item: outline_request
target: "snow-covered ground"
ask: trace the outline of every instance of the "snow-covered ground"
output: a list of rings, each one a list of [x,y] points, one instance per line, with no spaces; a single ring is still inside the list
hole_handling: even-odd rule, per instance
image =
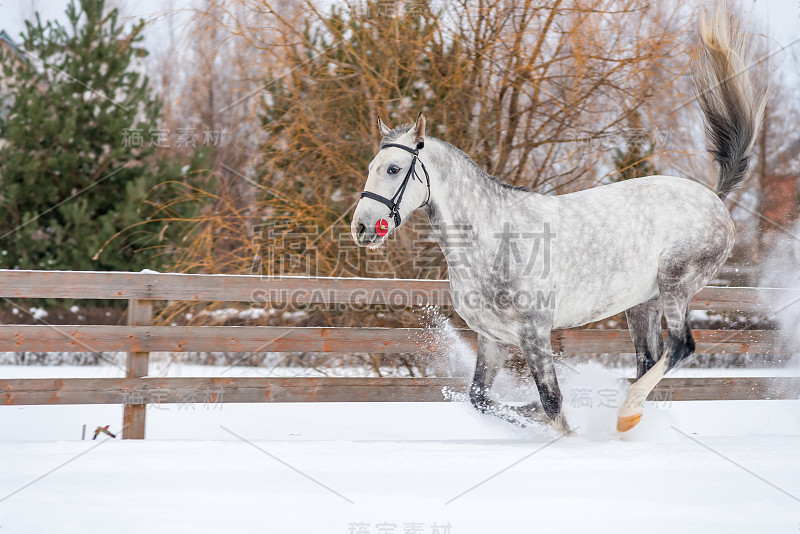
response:
[[[445,534],[527,532],[744,532],[795,533],[800,531],[800,401],[663,402],[647,406],[641,425],[625,436],[614,433],[615,409],[608,400],[622,371],[581,364],[576,371],[562,370],[565,410],[577,436],[560,439],[547,428],[520,429],[473,411],[467,403],[355,403],[168,405],[148,409],[147,441],[81,440],[81,428],[110,424],[112,432],[121,426],[121,406],[0,406],[0,533],[173,532],[237,532],[361,534]],[[1,367],[0,377],[115,376],[114,367]],[[220,369],[180,367],[165,374],[185,376],[220,373]],[[682,373],[693,376],[736,375],[733,369],[711,372],[692,369]],[[742,374],[791,374],[790,370],[758,370]]]

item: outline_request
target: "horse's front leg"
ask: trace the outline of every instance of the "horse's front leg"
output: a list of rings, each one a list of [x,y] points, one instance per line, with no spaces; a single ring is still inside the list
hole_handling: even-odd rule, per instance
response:
[[[498,373],[508,356],[509,350],[508,345],[493,341],[482,335],[478,335],[478,352],[475,370],[470,390],[470,400],[475,408],[484,413],[497,406],[489,397],[488,393]]]
[[[562,411],[562,396],[559,386],[555,369],[549,328],[538,328],[521,335],[520,347],[529,365],[539,393],[541,404],[541,408],[535,403],[522,408],[534,413],[542,408],[556,430],[563,434],[570,434],[570,430]]]

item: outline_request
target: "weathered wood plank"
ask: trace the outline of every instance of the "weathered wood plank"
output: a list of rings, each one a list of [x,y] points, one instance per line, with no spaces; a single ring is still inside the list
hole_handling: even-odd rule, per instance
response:
[[[122,439],[144,439],[146,422],[146,405],[142,403],[126,403],[123,410],[123,426]],[[151,325],[153,314],[153,301],[143,300],[130,300],[127,312],[127,319],[128,325],[135,326]],[[126,378],[133,378],[144,377],[148,375],[149,359],[149,352],[142,352],[134,351],[127,354],[126,363]]]
[[[146,421],[146,416],[147,404],[124,404],[123,411],[123,416],[122,439],[144,439],[145,435]]]
[[[777,400],[800,399],[800,377],[737,377],[735,378],[681,378],[663,379],[656,390],[650,395],[649,399],[683,401],[716,400]]]
[[[212,378],[108,378],[86,379],[0,379],[0,398],[5,405],[114,404],[135,402],[153,404],[206,404],[210,407],[230,403],[282,402],[436,402],[445,400],[444,389],[457,393],[465,393],[469,382],[466,378],[279,378],[244,377]],[[663,402],[709,400],[775,400],[800,398],[800,377],[739,377],[735,378],[669,378],[662,380],[649,399]]]
[[[442,387],[457,387],[462,391],[466,386],[466,379],[376,378],[270,378],[248,377],[208,378],[182,378],[155,378],[45,379],[22,379],[0,380],[0,391],[3,403],[8,405],[27,404],[116,404],[130,402],[157,404],[182,403],[214,404],[252,402],[329,402],[442,401]]]
[[[258,304],[274,303],[302,305],[326,303],[365,306],[390,304],[399,307],[426,305],[450,305],[449,281],[430,280],[316,277],[276,277],[237,275],[205,275],[166,273],[0,270],[0,296],[15,298],[129,299],[150,300],[211,301],[252,302]],[[697,294],[691,304],[691,309],[723,311],[767,312],[792,299],[800,300],[800,290],[777,288],[744,288],[706,287]]]
[[[97,325],[60,327],[43,325],[1,325],[0,330],[0,350],[15,351],[37,351],[152,352],[161,351],[184,352],[207,351],[248,352],[287,352],[292,351],[341,353],[346,352],[412,352],[426,345],[422,337],[431,333],[423,329],[317,327],[184,327],[150,326],[101,326]],[[475,333],[467,333],[474,341]]]
[[[150,326],[152,322],[153,312],[153,301],[130,300],[127,312],[127,322],[129,326]],[[131,378],[135,378],[147,376],[148,372],[149,356],[149,352],[143,351],[132,351],[127,354],[126,369],[126,377]]]
[[[779,288],[727,287],[714,287],[708,286],[699,291],[693,298],[690,304],[690,309],[697,310],[732,311],[743,313],[761,312],[766,313],[778,308],[785,302],[787,298],[795,299],[800,303],[800,290]]]
[[[449,282],[433,280],[314,277],[275,277],[244,275],[205,275],[162,273],[0,270],[0,296],[20,298],[129,299],[159,300],[252,302],[257,304],[276,303],[300,305],[330,303],[362,306],[391,304],[399,307],[423,305],[449,305]]]
[[[222,326],[218,327],[124,326],[83,325],[77,326],[22,325],[0,325],[0,351],[61,352],[195,352],[212,351],[235,352],[329,352],[333,353],[372,352],[402,353],[436,349],[434,331],[422,328],[335,327],[252,327]],[[694,330],[698,353],[736,353],[785,354],[778,332],[758,330],[726,331]],[[552,337],[554,350],[569,354],[632,353],[634,349],[627,330],[601,330],[590,329],[554,331]],[[470,330],[459,330],[460,335],[474,346],[478,336]]]
[[[748,354],[786,354],[787,350],[778,331],[760,330],[693,330],[697,354],[717,353]],[[553,332],[558,340],[557,344],[565,354],[632,353],[634,349],[628,330],[616,330],[579,329]]]

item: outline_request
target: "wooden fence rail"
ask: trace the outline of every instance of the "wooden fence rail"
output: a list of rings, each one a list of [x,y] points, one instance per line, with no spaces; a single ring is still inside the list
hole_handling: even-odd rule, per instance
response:
[[[93,404],[206,404],[272,402],[351,402],[358,401],[381,402],[433,402],[446,400],[450,393],[466,393],[469,381],[465,378],[291,378],[229,377],[153,378],[125,378],[17,379],[7,386],[3,394],[4,404],[23,405]],[[650,399],[664,401],[704,400],[797,399],[798,380],[789,377],[736,377],[732,378],[665,378],[651,394]]]
[[[9,298],[119,299],[128,300],[211,301],[266,303],[377,305],[388,304],[416,306],[421,305],[450,305],[449,281],[434,280],[313,277],[272,277],[249,275],[198,275],[190,274],[69,271],[0,270],[0,295]],[[782,302],[800,300],[800,290],[779,288],[722,287],[705,287],[691,301],[691,309],[704,310],[750,312],[769,312],[780,307]]]
[[[148,378],[149,352],[381,352],[401,353],[435,349],[435,338],[429,329],[407,328],[152,326],[153,301],[248,302],[256,306],[276,305],[343,304],[362,307],[381,305],[404,307],[451,304],[448,281],[168,274],[148,273],[0,270],[0,296],[8,298],[122,299],[129,300],[128,326],[0,325],[0,351],[128,352],[125,378],[77,379],[0,379],[0,391],[4,404],[124,404],[123,438],[144,438],[146,405],[191,400],[216,404],[224,402],[444,401],[444,390],[463,393],[468,383],[462,378]],[[744,399],[777,399],[800,398],[800,379],[791,377],[736,378],[665,378],[650,398],[675,400]],[[692,300],[691,309],[751,313],[771,313],[800,300],[800,291],[777,288],[734,288],[706,287]],[[696,330],[697,353],[784,354],[788,351],[775,331],[751,330]],[[553,350],[566,354],[621,353],[634,352],[627,330],[558,330],[552,334]],[[461,330],[460,335],[474,345],[477,339],[473,331]]]
[[[299,352],[359,353],[372,352],[410,353],[425,350],[434,351],[436,342],[431,330],[422,328],[225,326],[119,326],[97,325],[66,326],[54,325],[0,325],[0,350],[22,352],[133,352],[138,353],[161,352]],[[698,353],[761,354],[782,354],[786,351],[777,332],[766,330],[694,330]],[[551,340],[554,351],[569,355],[607,353],[633,353],[634,349],[627,330],[588,330],[557,330],[552,333]],[[478,336],[469,329],[456,331],[475,347]]]

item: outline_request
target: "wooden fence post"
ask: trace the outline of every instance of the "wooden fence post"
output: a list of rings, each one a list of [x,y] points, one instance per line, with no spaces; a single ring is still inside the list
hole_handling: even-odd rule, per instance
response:
[[[122,439],[143,439],[145,434],[146,403],[138,404],[126,404],[124,406]],[[130,299],[128,307],[128,325],[135,326],[151,325],[152,317],[153,301]],[[149,352],[128,352],[126,362],[126,378],[136,378],[148,376]]]

